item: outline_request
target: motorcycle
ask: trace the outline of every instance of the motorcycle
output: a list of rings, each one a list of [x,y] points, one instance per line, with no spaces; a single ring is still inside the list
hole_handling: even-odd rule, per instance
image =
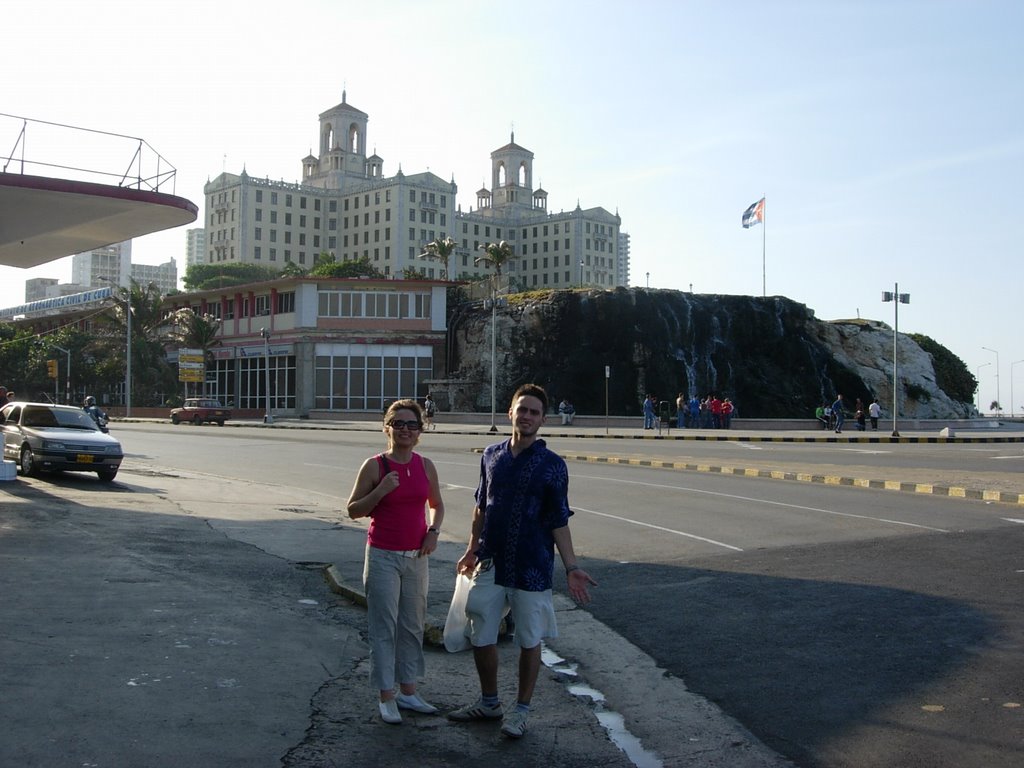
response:
[[[99,430],[104,433],[109,433],[108,424],[108,418],[105,413],[94,407],[87,407],[83,409],[93,420],[96,424]]]

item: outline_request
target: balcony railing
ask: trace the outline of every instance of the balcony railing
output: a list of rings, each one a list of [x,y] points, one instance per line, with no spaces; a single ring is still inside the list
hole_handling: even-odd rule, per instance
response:
[[[1,172],[64,178],[157,192],[175,193],[176,169],[142,138],[0,113],[0,147],[11,146],[10,153],[0,156]]]

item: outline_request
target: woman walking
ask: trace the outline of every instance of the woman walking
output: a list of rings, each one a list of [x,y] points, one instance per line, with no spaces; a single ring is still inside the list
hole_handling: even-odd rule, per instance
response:
[[[430,460],[414,452],[424,424],[422,408],[412,399],[396,400],[385,412],[384,425],[388,446],[385,452],[367,459],[360,468],[346,508],[351,519],[371,517],[365,554],[363,579],[367,605],[371,684],[379,691],[379,712],[384,723],[401,724],[400,708],[431,715],[438,710],[417,695],[416,684],[425,669],[422,642],[428,590],[428,555],[435,551],[444,515],[436,468]]]

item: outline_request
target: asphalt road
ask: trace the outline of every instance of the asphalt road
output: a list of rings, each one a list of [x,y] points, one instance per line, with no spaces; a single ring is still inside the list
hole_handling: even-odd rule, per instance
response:
[[[594,640],[569,631],[558,645],[576,659],[588,681],[604,690],[629,727],[667,765],[740,765],[682,754],[687,729],[671,725],[671,699],[657,689],[678,679],[737,719],[767,745],[803,766],[1017,766],[1024,760],[1024,667],[1020,580],[1021,510],[1008,505],[861,489],[578,462],[570,465],[574,539],[585,564],[601,583],[589,612],[670,674],[656,685],[637,671],[658,711],[634,699],[621,668],[641,670],[645,658],[624,652],[610,660]],[[275,487],[275,515],[341,507],[361,459],[380,446],[380,434],[127,424],[114,429],[126,445],[127,465],[155,473],[164,469],[194,473],[208,484],[222,479]],[[430,433],[421,446],[439,465],[449,514],[445,526],[446,555],[453,563],[465,537],[478,465],[475,452],[488,438]],[[958,466],[1013,462],[958,445],[900,446],[879,463],[875,471],[948,472]],[[785,444],[772,461],[862,467],[872,460],[813,444],[798,452]],[[635,441],[599,445],[602,441],[552,437],[551,445],[564,453],[638,453]],[[722,461],[738,444],[701,443],[684,447],[700,459]],[[643,452],[678,451],[677,444],[644,440]],[[230,536],[251,525],[221,521],[213,525]],[[1021,447],[995,446],[1011,458]],[[1007,483],[1014,473],[1000,469]]]

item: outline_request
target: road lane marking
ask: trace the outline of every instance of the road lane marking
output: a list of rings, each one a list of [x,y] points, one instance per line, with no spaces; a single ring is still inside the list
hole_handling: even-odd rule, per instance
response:
[[[926,530],[935,532],[948,533],[946,529],[884,518],[855,514],[764,499],[743,496],[682,486],[619,479],[609,482],[644,486],[654,488],[684,491],[729,499],[782,507],[791,509],[822,513],[828,515],[886,523],[898,526]],[[594,479],[608,479],[595,476],[582,476]]]
[[[720,547],[739,552],[745,551],[743,549],[735,546],[697,535],[644,522],[607,513],[600,512],[576,506],[572,506],[573,510],[607,518],[630,524],[676,535],[714,545]]]
[[[1013,523],[1024,524],[1024,519],[1008,518],[1002,518],[1004,521]]]
[[[748,450],[755,450],[759,451],[765,449],[761,446],[747,443],[736,442],[730,441],[725,444],[734,447],[739,447]]]

